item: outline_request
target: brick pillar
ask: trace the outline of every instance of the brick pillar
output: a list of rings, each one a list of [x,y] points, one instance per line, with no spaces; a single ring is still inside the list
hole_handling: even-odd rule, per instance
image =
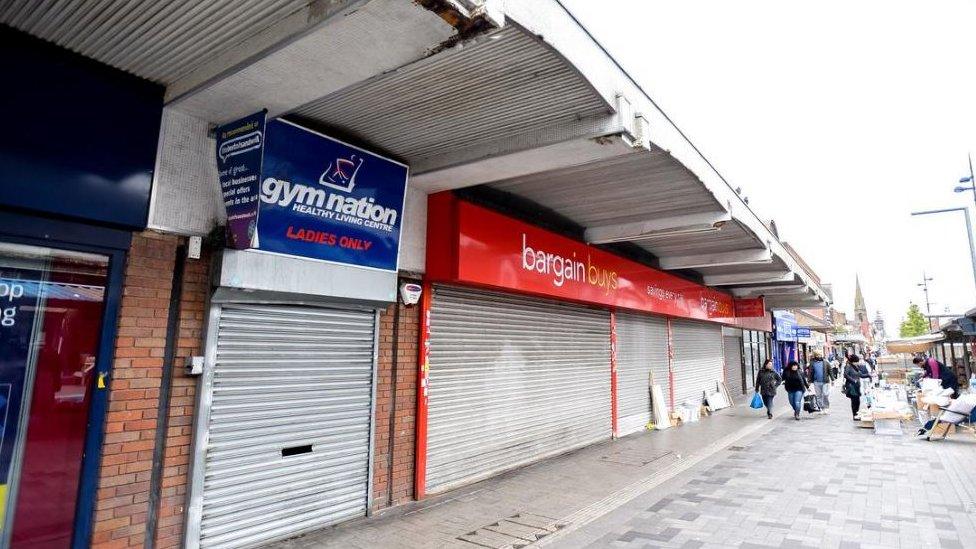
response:
[[[176,249],[183,240],[176,236],[146,232],[134,236],[127,259],[111,383],[94,523],[92,545],[101,548],[144,546],[151,473],[169,308]],[[207,287],[207,259],[188,261],[184,280],[177,355],[173,383],[158,536],[160,546],[178,546],[181,532],[190,436],[196,379],[183,377],[182,358],[199,352]]]
[[[398,303],[390,306],[381,313],[378,356],[378,369],[374,457],[373,508],[378,509],[411,501],[413,492],[414,435],[416,404],[416,377],[419,317],[419,306],[408,307]],[[390,418],[394,400],[393,376],[395,368],[397,372],[392,455],[390,451]],[[394,341],[394,320],[399,306],[399,324]]]
[[[169,406],[169,418],[163,466],[162,484],[156,540],[157,547],[161,549],[180,546],[182,541],[191,446],[197,382],[197,378],[185,375],[184,365],[188,357],[202,355],[203,335],[207,317],[206,305],[209,288],[209,254],[204,254],[200,260],[191,260],[187,262],[184,273],[171,395]]]

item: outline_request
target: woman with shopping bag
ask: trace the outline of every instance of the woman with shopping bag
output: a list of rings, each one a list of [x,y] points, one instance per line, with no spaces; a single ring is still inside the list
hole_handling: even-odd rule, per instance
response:
[[[783,377],[785,388],[788,394],[790,404],[794,411],[794,420],[800,421],[800,412],[802,411],[803,397],[808,387],[805,377],[800,370],[798,361],[790,361]]]
[[[754,385],[756,394],[760,396],[762,405],[766,406],[767,412],[767,418],[772,420],[772,409],[773,401],[777,388],[783,380],[779,374],[773,368],[772,359],[767,358],[758,374]],[[753,408],[760,408],[761,406],[752,405]],[[755,395],[753,401],[755,402]]]

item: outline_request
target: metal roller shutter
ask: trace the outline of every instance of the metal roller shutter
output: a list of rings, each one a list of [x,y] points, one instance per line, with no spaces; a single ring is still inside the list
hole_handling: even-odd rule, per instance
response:
[[[233,305],[223,305],[220,311],[205,462],[200,540],[201,547],[245,547],[291,536],[366,514],[374,368],[375,313],[367,311],[279,305]]]
[[[746,376],[746,386],[745,393],[751,392],[756,375],[756,348],[753,342],[755,335],[749,332],[744,332],[744,356]]]
[[[617,377],[618,433],[622,435],[642,430],[651,418],[650,376],[653,372],[653,382],[661,387],[664,395],[669,394],[668,357],[667,350],[667,321],[661,318],[625,313],[618,313],[616,319],[617,347]]]
[[[743,369],[742,356],[742,338],[734,336],[725,336],[725,345],[724,349],[725,357],[725,366],[726,384],[730,394],[734,396],[743,394],[744,390],[742,384],[743,380],[742,367]]]
[[[719,325],[681,321],[672,321],[674,356],[673,360],[675,405],[680,405],[690,398],[700,402],[706,390],[715,390],[717,381],[723,380],[723,362],[724,364],[722,333]]]
[[[479,480],[521,465],[611,437],[609,350],[609,313],[555,302],[474,290],[435,286],[430,321],[430,356],[426,488],[431,493]]]

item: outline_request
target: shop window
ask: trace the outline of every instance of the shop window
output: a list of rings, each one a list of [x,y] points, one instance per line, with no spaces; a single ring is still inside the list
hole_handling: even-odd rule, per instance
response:
[[[91,392],[97,385],[95,362],[101,327],[108,270],[108,258],[100,255],[71,252],[39,247],[0,243],[0,422],[0,523],[1,545],[69,545],[71,537]]]

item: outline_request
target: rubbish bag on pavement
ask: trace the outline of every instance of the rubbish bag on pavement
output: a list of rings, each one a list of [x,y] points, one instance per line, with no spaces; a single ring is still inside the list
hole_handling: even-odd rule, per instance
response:
[[[758,392],[755,392],[752,400],[749,406],[754,409],[762,409],[764,405],[762,398]]]

